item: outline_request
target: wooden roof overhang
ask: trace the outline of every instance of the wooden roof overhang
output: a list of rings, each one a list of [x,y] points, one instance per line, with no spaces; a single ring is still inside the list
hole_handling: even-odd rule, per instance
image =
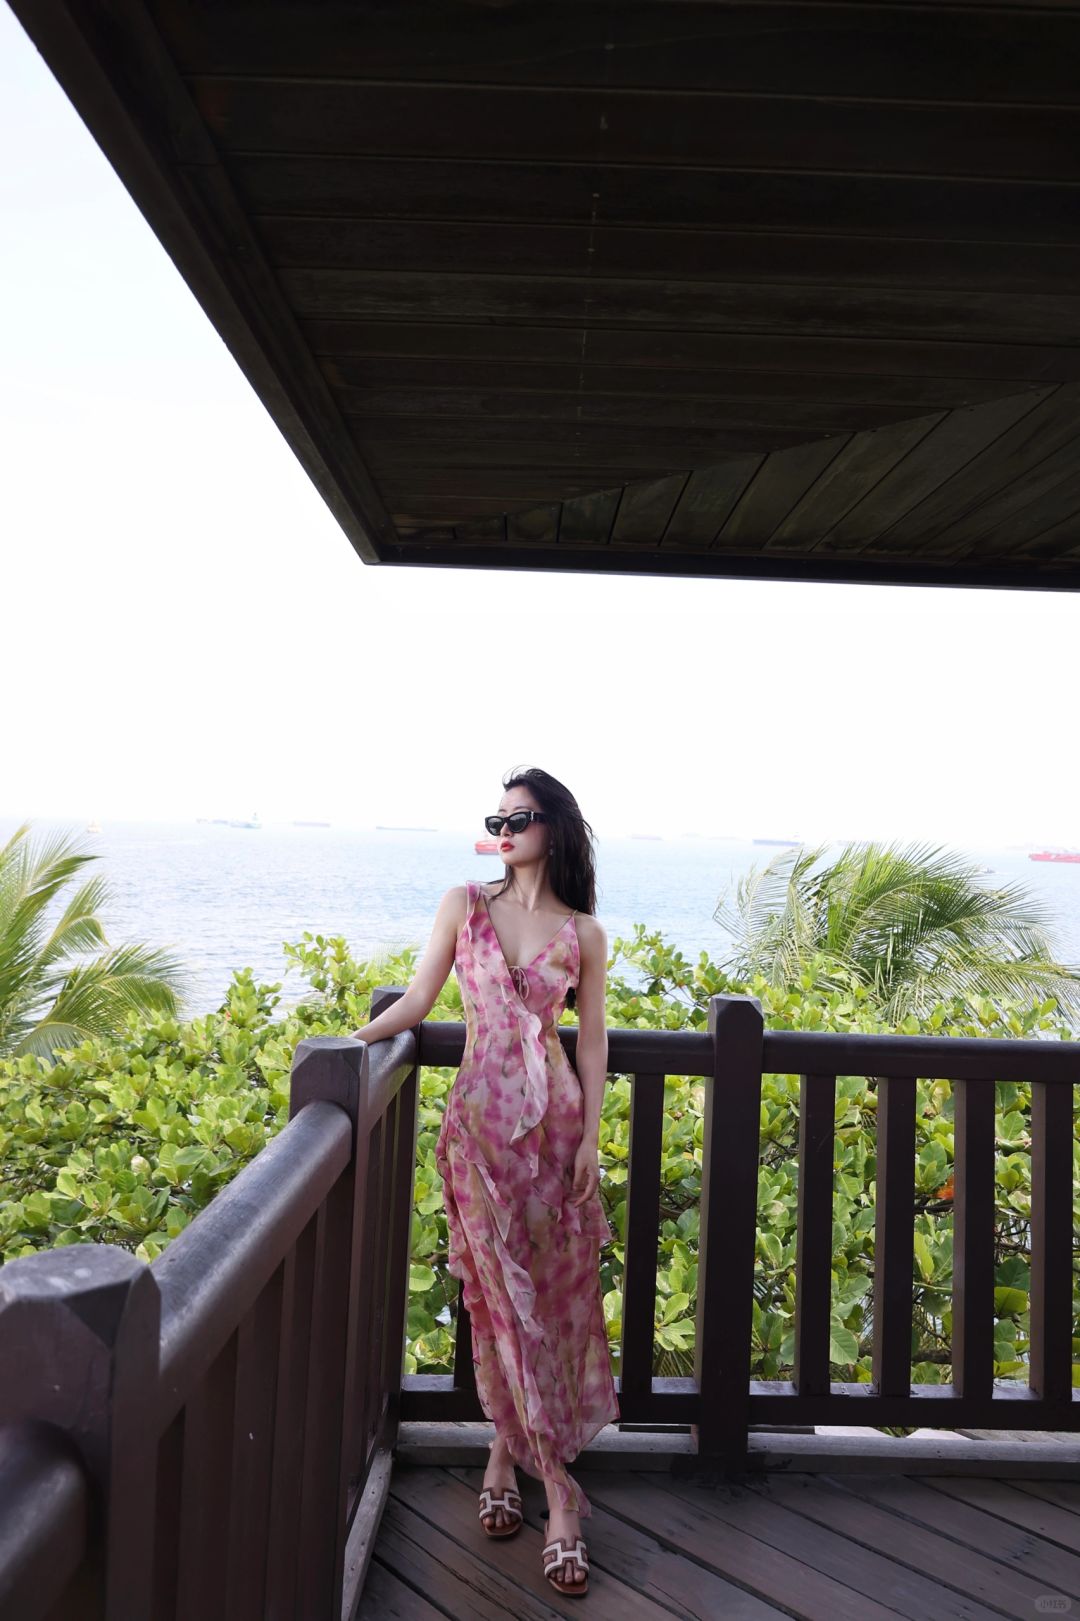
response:
[[[731,0],[11,0],[17,13],[365,561],[425,565],[1061,588],[1080,588],[1080,0],[1027,4]]]

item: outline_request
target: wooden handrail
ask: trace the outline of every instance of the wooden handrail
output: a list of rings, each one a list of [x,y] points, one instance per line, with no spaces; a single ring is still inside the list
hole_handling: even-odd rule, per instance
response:
[[[346,1563],[347,1540],[356,1523],[381,1511],[387,1476],[380,1472],[375,1505],[364,1500],[373,1461],[395,1436],[403,1349],[417,1102],[416,1033],[371,1048],[348,1037],[301,1041],[293,1060],[289,1122],[149,1266],[118,1246],[72,1245],[17,1259],[0,1268],[0,1621],[103,1621],[193,1613],[228,1615],[230,1621],[288,1612],[337,1621],[355,1612],[365,1561]],[[388,988],[377,993],[375,1013],[402,993]]]

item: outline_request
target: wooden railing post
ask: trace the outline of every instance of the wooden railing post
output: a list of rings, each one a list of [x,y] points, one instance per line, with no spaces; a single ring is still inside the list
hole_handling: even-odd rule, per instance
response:
[[[90,1539],[102,1614],[109,1621],[138,1621],[152,1614],[160,1322],[160,1293],[149,1266],[118,1246],[92,1244],[56,1248],[10,1261],[0,1271],[0,1425],[37,1420],[61,1430],[75,1447],[92,1486],[94,1507]]]
[[[415,1027],[418,1060],[397,1093],[394,1109],[393,1136],[390,1147],[392,1178],[388,1210],[390,1225],[382,1343],[387,1360],[382,1371],[387,1397],[385,1438],[388,1445],[394,1446],[398,1433],[409,1293],[408,1282],[410,1264],[415,1175],[420,1066],[420,1026]],[[370,1016],[371,1021],[404,994],[404,987],[381,987],[372,993]]]
[[[699,1417],[692,1429],[698,1455],[715,1460],[725,1471],[737,1473],[746,1467],[760,1129],[763,1036],[764,1026],[760,1002],[747,996],[714,996],[709,1002],[708,1029],[713,1039],[713,1075],[705,1089],[694,1378],[699,1390]]]
[[[310,1102],[325,1101],[340,1105],[352,1122],[352,1159],[349,1169],[332,1188],[320,1213],[313,1291],[308,1391],[300,1522],[297,1528],[304,1614],[329,1617],[340,1604],[344,1578],[348,1478],[351,1464],[345,1439],[354,1433],[353,1406],[363,1393],[352,1373],[357,1366],[363,1196],[367,1170],[369,1053],[366,1044],[347,1037],[318,1037],[302,1040],[295,1049],[291,1075],[290,1120]]]

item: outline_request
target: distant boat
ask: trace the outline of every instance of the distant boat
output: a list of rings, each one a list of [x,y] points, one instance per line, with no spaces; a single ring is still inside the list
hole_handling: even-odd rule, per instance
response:
[[[87,825],[86,831],[90,833],[97,834],[102,832],[101,824],[95,816]]]
[[[801,840],[797,838],[789,838],[757,837],[752,840],[754,845],[765,846],[773,846],[792,847],[801,844]]]
[[[655,833],[631,833],[629,837],[633,839],[650,840],[661,840],[663,836]]]
[[[330,821],[309,820],[294,819],[292,825],[298,827],[331,827]]]
[[[263,827],[256,811],[250,820],[234,819],[229,820],[227,825],[236,828],[259,829]]]
[[[1080,863],[1080,850],[1048,850],[1029,853],[1029,859],[1041,862],[1068,863]]]
[[[480,838],[474,841],[474,850],[478,853],[497,853],[499,848],[499,842],[493,838]]]
[[[438,831],[436,827],[420,826],[413,826],[382,824],[375,824],[375,830],[380,831]]]

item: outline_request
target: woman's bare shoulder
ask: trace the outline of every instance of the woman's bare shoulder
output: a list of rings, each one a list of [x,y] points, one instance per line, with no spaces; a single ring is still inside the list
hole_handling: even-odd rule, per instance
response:
[[[607,932],[597,916],[579,911],[575,916],[575,923],[580,943],[584,948],[606,953],[607,945]]]

